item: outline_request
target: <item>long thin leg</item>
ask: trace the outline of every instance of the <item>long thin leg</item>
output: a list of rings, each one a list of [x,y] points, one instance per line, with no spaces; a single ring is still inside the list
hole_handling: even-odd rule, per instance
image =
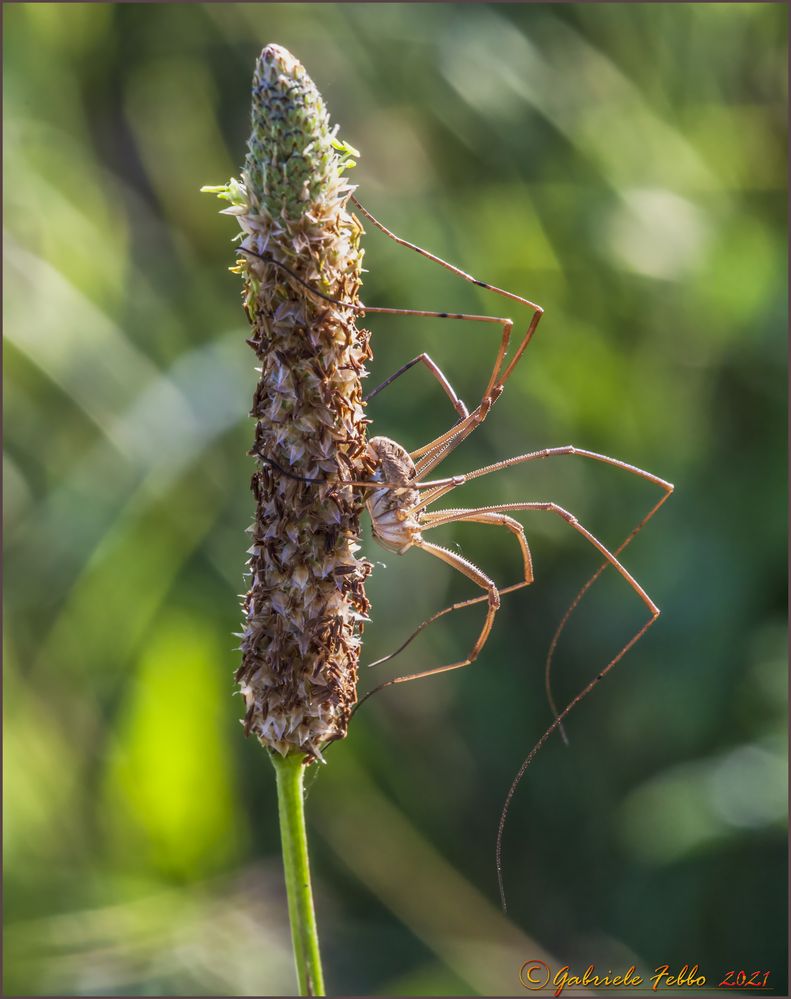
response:
[[[439,383],[450,400],[454,408],[461,418],[465,419],[469,414],[467,407],[455,391],[447,378],[439,367],[427,353],[422,353],[404,364],[383,382],[367,394],[364,398],[364,402],[368,402],[402,375],[419,363],[423,363]]]
[[[433,489],[445,491],[462,484],[464,480],[462,476],[453,476],[448,478],[422,482],[411,481],[406,485],[402,482],[393,482],[374,480],[361,481],[355,480],[334,480],[334,484],[340,487],[352,487],[378,490],[383,489]],[[325,484],[329,481],[325,478],[316,478],[301,476],[284,468],[273,459],[256,453],[256,455],[260,461],[275,468],[278,472],[289,478],[299,481],[316,484]]]
[[[337,485],[373,489],[377,490],[385,488],[394,489],[433,489],[446,491],[464,483],[463,476],[458,475],[445,478],[423,482],[411,480],[407,483],[372,480],[337,480]],[[314,482],[326,482],[326,479],[303,479],[303,481]],[[296,476],[289,477],[300,478]]]
[[[513,782],[506,798],[499,825],[496,850],[497,873],[502,905],[506,910],[506,902],[502,874],[502,834],[512,798],[527,768],[555,729],[560,727],[563,720],[568,714],[642,637],[659,616],[660,610],[643,589],[612,553],[567,511],[554,502],[527,502],[504,504],[481,508],[479,513],[522,510],[537,510],[555,513],[571,525],[602,553],[609,564],[613,565],[646,605],[650,613],[649,619],[596,676],[558,715],[524,761]]]
[[[523,525],[513,518],[501,513],[481,512],[475,509],[465,508],[459,508],[426,513],[421,522],[421,526],[424,531],[459,522],[472,522],[504,527],[516,536],[523,562],[524,576],[524,585],[530,585],[534,580],[532,560]]]
[[[568,446],[564,448],[548,449],[519,457],[522,461],[546,457],[556,454],[562,455],[571,454],[598,458],[638,474],[662,485],[666,492],[642,519],[613,553],[616,557],[626,548],[672,493],[673,485],[626,463]],[[545,684],[551,709],[556,718],[558,714],[551,691],[550,674],[552,659],[561,634],[571,615],[587,591],[611,562],[605,560],[577,594],[561,620],[551,642],[545,666]],[[486,515],[472,515],[469,509],[452,509],[423,514],[427,529],[460,520],[474,520],[490,523],[494,521],[482,518]],[[375,666],[391,659],[402,652],[424,628],[448,613],[480,602],[486,597],[479,597],[457,603],[437,613],[422,623],[396,651],[370,665]],[[428,496],[426,502],[432,503],[441,495],[455,488],[454,482],[447,482],[436,488],[436,493]],[[499,590],[501,595],[505,595],[528,584],[523,582]],[[521,531],[524,538],[522,526],[518,521],[508,518]],[[560,732],[567,743],[564,728],[560,724]],[[488,466],[492,470],[496,470],[497,466]]]
[[[649,620],[608,665],[604,672],[608,671],[642,635],[660,614],[659,609],[640,585],[611,552],[571,514],[556,503],[540,501],[502,504],[467,510],[447,511],[447,523],[454,519],[471,519],[475,516],[502,513],[506,511],[542,511],[555,513],[577,530],[584,537],[605,557],[606,563],[612,565],[641,599],[648,609],[651,616]],[[433,670],[400,678],[384,684],[369,693],[373,693],[396,682],[404,682],[456,667],[443,667],[438,670]],[[556,717],[555,722],[549,732],[560,725],[567,710]],[[439,526],[445,511],[440,511],[432,526]],[[463,606],[467,606],[481,599],[465,602]],[[453,607],[441,612],[438,616],[448,613]],[[420,626],[420,630],[437,617]]]
[[[551,689],[551,668],[555,651],[562,633],[570,617],[585,595],[610,563],[605,560],[580,589],[567,609],[558,625],[550,643],[545,664],[545,687],[549,705],[555,718],[558,719],[558,712]],[[670,487],[613,552],[615,556],[619,556],[671,495],[673,488],[668,482]],[[568,746],[568,739],[565,728],[561,722],[558,727],[564,742]]]
[[[567,445],[554,448],[549,448],[504,460],[466,474],[463,478],[467,481],[522,463],[554,456],[576,455],[599,461],[620,468],[658,485],[664,490],[664,494],[657,503],[639,523],[615,551],[616,556],[622,552],[667,499],[674,489],[672,484],[646,471],[628,463],[594,452]],[[581,589],[561,620],[551,642],[545,666],[545,686],[549,704],[553,713],[557,718],[557,709],[552,695],[550,677],[555,648],[569,618],[585,594],[610,562],[605,561]],[[421,497],[421,509],[435,501],[455,487],[449,484],[443,485]],[[564,742],[568,745],[568,738],[561,723],[560,732]]]
[[[636,527],[617,550],[622,551],[655,513],[673,491],[673,484],[638,467],[614,458],[570,445],[548,448],[503,460],[464,474],[431,481],[423,481],[420,475],[408,485],[414,489],[429,489],[423,495],[420,502],[405,512],[412,514],[418,513],[458,486],[472,480],[521,463],[556,456],[574,455],[588,458],[620,468],[661,487],[665,490],[665,495]],[[365,482],[350,481],[339,483],[343,485],[372,488],[404,488],[403,483]],[[511,509],[530,509],[539,507],[524,505],[493,507],[481,507],[479,512]],[[583,588],[576,601],[575,605],[599,575],[595,575]],[[324,481],[308,479],[304,481]],[[440,514],[445,511],[436,511]]]
[[[464,483],[518,464],[557,456],[574,455],[592,459],[622,469],[661,487],[669,495],[673,490],[673,485],[657,476],[638,467],[608,456],[569,445],[566,445],[527,453],[497,462],[458,476]],[[441,483],[435,492],[424,493],[419,504],[409,509],[409,513],[414,514],[425,508],[453,488],[450,484]],[[419,472],[416,481],[420,483],[423,472]]]
[[[457,267],[424,249],[396,235],[377,219],[352,194],[351,201],[374,226],[399,245],[412,250],[424,257],[436,263],[474,285],[501,295],[535,310],[542,311],[541,307],[524,297],[479,280]]]
[[[426,515],[422,525],[424,531],[455,522],[468,521],[505,527],[517,537],[523,562],[523,579],[519,582],[498,590],[500,597],[532,584],[533,578],[532,560],[523,525],[516,520],[503,514],[480,514],[463,510],[448,510]],[[451,612],[477,604],[488,599],[488,594],[455,603],[437,612],[419,625],[417,629],[393,652],[369,664],[370,669],[393,659],[408,647],[415,638],[428,626]]]
[[[673,485],[657,476],[629,463],[595,452],[569,445],[565,445],[531,452],[500,461],[465,474],[465,481],[470,481],[476,478],[528,461],[563,455],[576,455],[588,458],[623,469],[639,476],[663,488],[669,493],[673,491]]]
[[[619,573],[645,604],[652,616],[651,621],[659,616],[659,609],[640,585],[611,552],[569,512],[553,502],[525,502],[495,505],[480,508],[443,511],[426,515],[428,528],[459,520],[472,520],[490,514],[499,514],[505,511],[545,511],[555,513],[572,526],[605,556],[606,563],[614,566]],[[456,608],[452,607],[448,609],[426,622],[408,639],[403,648],[426,626],[438,617]],[[430,674],[435,671],[402,678],[398,682]],[[664,497],[640,526],[653,514],[666,497]],[[462,605],[467,606],[481,599],[477,598]]]
[[[559,714],[530,752],[520,768],[508,792],[499,823],[496,847],[496,866],[502,906],[506,911],[506,902],[502,872],[502,837],[505,823],[512,799],[527,768],[555,729],[560,727],[564,718],[623,657],[642,637],[659,616],[660,610],[643,589],[612,553],[567,511],[557,504],[550,502],[526,502],[497,505],[483,508],[479,512],[498,512],[506,510],[537,510],[555,513],[568,522],[604,555],[608,563],[614,566],[645,603],[650,613],[650,617],[635,634],[607,664]]]
[[[500,817],[496,843],[496,864],[498,884],[503,911],[507,913],[507,908],[502,868],[502,843],[505,824],[513,797],[527,769],[554,731],[561,726],[563,721],[578,703],[586,697],[593,689],[643,636],[660,615],[658,610],[652,616],[609,662],[567,705],[558,715],[531,750],[520,767],[508,791]]]
[[[282,270],[295,280],[308,291],[326,301],[343,308],[348,308],[358,312],[366,311],[360,303],[350,303],[335,298],[316,288],[304,279],[288,266],[267,253],[261,253],[240,245],[235,248],[237,252],[243,253],[261,260]]]
[[[413,454],[413,458],[422,454],[432,452],[449,442],[454,449],[484,419],[531,340],[543,311],[540,306],[524,297],[479,280],[466,272],[424,249],[396,235],[366,209],[353,195],[351,200],[366,218],[384,234],[398,244],[417,253],[476,286],[487,290],[528,307],[535,313],[521,342],[514,356],[504,371],[498,371],[496,379],[478,407],[470,417],[470,423],[466,426],[460,425]]]
[[[366,312],[395,315],[410,315],[429,318],[468,319],[497,323],[503,326],[503,333],[495,364],[482,400],[473,412],[444,434],[411,454],[413,459],[426,454],[426,458],[419,466],[419,471],[424,473],[435,467],[471,433],[486,417],[493,404],[502,392],[505,383],[530,342],[543,312],[542,308],[523,297],[478,280],[425,250],[395,236],[354,199],[355,203],[366,216],[389,237],[478,286],[530,307],[535,311],[519,347],[504,372],[502,369],[513,323],[510,319],[497,317],[380,307],[368,307],[361,303],[355,304],[336,299],[313,287],[290,268],[270,255],[260,253],[244,247],[237,247],[239,251],[258,258],[282,269],[309,291],[330,303],[362,313]]]
[[[488,603],[486,617],[481,631],[466,659],[418,673],[394,678],[384,682],[367,693],[356,705],[355,711],[359,709],[366,700],[375,693],[389,686],[461,668],[475,661],[490,634],[495,615],[500,605],[500,594],[494,582],[472,563],[461,556],[437,545],[422,540],[415,545],[437,557],[460,572],[487,592]]]
[[[314,287],[294,272],[291,268],[267,254],[262,254],[241,246],[237,250],[280,268],[310,292],[330,303],[340,307],[352,309],[359,313],[370,313],[387,315],[472,321],[491,323],[502,327],[501,341],[491,374],[482,398],[487,399],[492,393],[505,358],[514,322],[509,318],[475,314],[451,313],[443,311],[423,310],[368,306],[363,303],[349,303],[334,298]],[[463,419],[469,419],[470,415],[464,406],[463,414],[456,404],[458,400],[455,394],[448,394]],[[369,399],[403,371],[399,371],[370,394]],[[513,368],[513,361],[524,351],[524,341],[508,368]],[[445,388],[446,380],[439,379]],[[407,370],[414,360],[403,370]]]
[[[533,317],[523,338],[504,374],[499,372],[491,389],[467,420],[454,427],[433,441],[411,454],[413,458],[425,455],[420,467],[424,472],[434,467],[462,442],[486,417],[492,406],[502,392],[506,381],[529,344],[534,334],[543,312],[536,312]]]
[[[455,320],[474,321],[498,325],[502,327],[501,341],[495,361],[483,398],[487,398],[491,394],[504,360],[507,350],[513,325],[513,321],[509,318],[477,314],[453,313],[425,310],[405,309],[385,307],[371,307],[365,306],[365,312],[386,315],[412,316],[420,318],[434,318]]]
[[[591,543],[619,573],[645,604],[651,614],[655,616],[659,615],[659,609],[640,585],[628,571],[608,549],[569,512],[559,505],[550,501],[529,501],[492,505],[479,508],[473,512],[480,513],[514,511],[533,511],[550,512],[555,514],[564,520]]]

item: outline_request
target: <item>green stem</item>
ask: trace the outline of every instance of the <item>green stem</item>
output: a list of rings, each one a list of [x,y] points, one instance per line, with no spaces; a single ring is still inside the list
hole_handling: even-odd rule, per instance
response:
[[[282,852],[293,946],[300,996],[324,996],[325,992],[310,879],[309,858],[304,817],[303,784],[304,769],[304,754],[296,753],[282,757],[276,753],[269,753],[276,771]]]

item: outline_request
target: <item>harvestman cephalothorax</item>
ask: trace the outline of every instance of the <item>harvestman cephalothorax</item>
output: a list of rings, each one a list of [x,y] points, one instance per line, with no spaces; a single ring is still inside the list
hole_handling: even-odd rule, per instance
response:
[[[452,604],[426,619],[397,650],[369,665],[376,666],[397,656],[428,625],[454,611],[486,602],[486,613],[482,629],[465,659],[387,680],[369,691],[357,704],[358,709],[370,696],[387,687],[457,669],[475,662],[488,639],[502,596],[530,585],[534,580],[531,555],[523,525],[508,513],[527,511],[549,512],[563,519],[599,551],[604,560],[576,595],[552,637],[545,666],[545,685],[554,720],[523,762],[507,794],[498,829],[496,853],[498,881],[503,909],[505,905],[501,858],[502,836],[510,804],[525,770],[556,728],[564,737],[563,721],[569,713],[642,637],[660,614],[659,608],[619,560],[619,556],[674,490],[672,484],[631,464],[571,445],[542,449],[502,460],[466,473],[442,479],[428,477],[486,418],[536,331],[543,309],[527,299],[479,280],[420,247],[396,236],[352,197],[359,211],[385,235],[473,284],[529,308],[534,313],[514,355],[505,363],[514,321],[502,317],[356,305],[335,300],[307,283],[285,264],[244,245],[238,249],[277,266],[313,294],[334,305],[364,313],[475,321],[500,326],[499,349],[483,397],[471,413],[441,370],[426,352],[410,360],[365,397],[367,402],[413,366],[422,363],[438,381],[457,413],[458,421],[439,437],[411,452],[386,437],[371,437],[368,448],[377,468],[368,482],[343,481],[343,485],[370,490],[366,500],[375,539],[385,548],[402,555],[412,547],[420,548],[459,571],[484,591],[482,595]],[[471,508],[457,507],[432,511],[428,508],[466,482],[525,462],[573,454],[620,468],[662,488],[662,496],[614,551],[609,550],[569,512],[552,501],[515,502]],[[575,608],[608,565],[613,566],[650,612],[647,621],[588,684],[559,712],[556,707],[550,685],[551,665],[559,637]],[[519,546],[522,563],[522,579],[501,589],[482,570],[461,555],[423,539],[428,530],[458,522],[470,522],[502,527],[513,534]]]

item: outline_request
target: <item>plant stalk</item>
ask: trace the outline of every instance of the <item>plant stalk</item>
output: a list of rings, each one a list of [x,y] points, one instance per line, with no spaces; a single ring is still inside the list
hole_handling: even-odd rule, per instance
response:
[[[270,755],[276,772],[281,843],[293,948],[300,996],[325,996],[325,991],[310,878],[309,858],[304,813],[304,753],[294,753],[283,756],[271,751]]]

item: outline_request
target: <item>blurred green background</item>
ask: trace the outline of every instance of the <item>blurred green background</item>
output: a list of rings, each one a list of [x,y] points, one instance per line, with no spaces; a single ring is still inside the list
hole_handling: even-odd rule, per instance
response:
[[[249,407],[255,376],[229,243],[237,228],[199,188],[237,174],[245,149],[250,75],[260,46],[276,40],[304,61],[346,139],[363,153],[355,176],[361,200],[392,229],[484,279],[538,300],[547,310],[537,336],[489,420],[443,467],[451,473],[540,447],[573,443],[635,463],[676,483],[677,493],[627,552],[624,560],[665,612],[655,627],[569,720],[570,749],[553,737],[526,774],[505,830],[506,919],[498,910],[493,847],[503,797],[518,766],[551,719],[542,684],[545,649],[566,605],[599,561],[589,545],[555,517],[525,515],[538,577],[533,588],[505,598],[491,640],[473,668],[388,691],[370,702],[310,785],[308,804],[316,894],[329,989],[350,994],[519,994],[518,967],[530,958],[612,970],[698,963],[712,986],[730,969],[769,971],[774,994],[785,994],[786,944],[786,8],[761,4],[452,5],[16,4],[4,7],[6,373],[5,994],[290,994],[294,983],[278,849],[273,776],[262,749],[242,737],[232,675],[250,498]],[[657,497],[646,482],[578,458],[558,458],[472,483],[453,497],[466,505],[541,498],[559,501],[614,547]],[[400,559],[365,541],[374,572],[364,662],[390,652],[428,613],[472,592],[465,579],[417,550]],[[497,341],[488,327],[374,316],[371,386],[422,349],[432,354],[470,405],[481,395]],[[510,314],[512,305],[472,287],[370,231],[364,297],[370,304]],[[557,700],[567,702],[643,622],[644,608],[620,579],[607,572],[573,619],[557,652]],[[370,405],[373,430],[415,447],[447,427],[452,410],[427,373],[415,369]],[[480,624],[479,608],[433,626],[381,678],[463,656]],[[519,560],[510,534],[472,525],[442,533],[504,585],[517,579]]]

